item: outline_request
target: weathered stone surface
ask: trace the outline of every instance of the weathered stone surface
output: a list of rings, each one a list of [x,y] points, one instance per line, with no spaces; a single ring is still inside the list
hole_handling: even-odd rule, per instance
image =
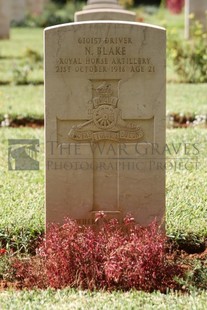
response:
[[[89,0],[86,5],[83,9],[83,11],[76,12],[74,18],[76,22],[84,21],[99,20],[114,20],[131,21],[135,21],[136,17],[136,15],[134,12],[130,12],[126,10],[125,10],[119,5],[117,0]]]
[[[82,224],[92,224],[96,211],[102,211],[109,217],[121,218],[127,213],[131,213],[138,223],[145,225],[157,217],[160,222],[163,217],[165,208],[165,163],[164,159],[165,131],[165,29],[142,24],[124,22],[101,21],[69,24],[45,29],[45,54],[46,144],[46,214],[47,222],[62,222],[66,216],[76,219]]]
[[[87,3],[87,5],[83,8],[85,9],[89,9],[106,8],[121,9],[123,8],[119,5],[117,0],[88,0]]]
[[[32,15],[36,15],[37,16],[42,14],[44,9],[45,1],[46,0],[26,0],[26,8],[28,13]]]
[[[75,13],[75,21],[79,22],[83,21],[96,20],[111,20],[130,21],[135,21],[136,15],[132,12],[126,11],[128,10],[118,9],[112,9],[106,8],[108,9],[100,9],[86,10],[78,12]]]
[[[12,12],[12,20],[16,22],[20,22],[24,20],[26,11],[26,0],[11,0]]]
[[[203,26],[203,28],[206,32],[207,28],[207,0],[185,0],[185,37],[188,38],[190,37],[191,33],[191,27],[195,20],[200,22]]]
[[[7,39],[9,38],[10,28],[11,13],[10,0],[4,1],[6,0],[0,0],[0,39]]]

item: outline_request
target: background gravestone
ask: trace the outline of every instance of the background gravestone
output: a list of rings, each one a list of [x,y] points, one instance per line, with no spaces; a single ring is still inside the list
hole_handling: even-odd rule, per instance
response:
[[[48,2],[48,0],[9,0],[11,1],[12,15],[12,20],[16,22],[22,22],[27,14],[31,15],[35,15],[37,16],[42,14],[45,6]]]
[[[26,11],[26,0],[11,0],[12,12],[12,20],[16,22],[20,22],[24,20]]]
[[[205,32],[207,29],[207,0],[185,0],[185,37],[188,38],[190,37],[192,24],[193,24],[195,20],[199,21],[203,26]],[[192,14],[194,16],[193,20],[190,15]]]
[[[4,1],[6,0],[0,0],[0,39],[7,39],[9,38],[10,28],[11,13],[10,0]]]
[[[165,209],[165,163],[164,158],[165,134],[165,29],[137,23],[104,21],[67,24],[45,29],[45,84],[46,148],[46,216],[47,222],[62,222],[65,216],[78,220],[79,224],[93,224],[96,211],[102,211],[109,217],[123,218],[127,213],[131,213],[139,224],[146,225],[156,217],[160,222],[163,217]]]
[[[46,0],[26,0],[26,4],[27,12],[32,15],[37,15],[37,16],[42,14],[44,9],[45,1]]]
[[[117,0],[89,0],[86,5],[83,9],[83,11],[77,12],[75,14],[75,21],[79,21],[98,20],[118,20],[135,21],[136,15],[134,12],[130,12],[126,10],[125,10],[119,5]]]

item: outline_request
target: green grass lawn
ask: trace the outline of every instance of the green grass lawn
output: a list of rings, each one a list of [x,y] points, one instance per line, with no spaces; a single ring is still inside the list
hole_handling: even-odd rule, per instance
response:
[[[44,91],[42,85],[36,86],[32,85],[24,86],[21,85],[17,86],[12,86],[9,85],[5,86],[0,86],[0,114],[3,115],[7,114],[14,116],[31,116],[36,117],[43,118],[44,112]]]
[[[167,85],[167,97],[166,101],[167,105],[167,111],[170,113],[174,113],[172,112],[178,113],[189,114],[187,113],[199,115],[200,114],[207,114],[207,84],[203,83],[204,84],[186,84],[170,83],[168,84]]]
[[[35,63],[33,57],[32,59],[31,51],[37,53],[38,56],[42,58],[43,56],[43,29],[39,28],[11,28],[11,36],[10,40],[0,40],[0,84],[11,83],[17,83],[22,76],[24,71],[26,67],[30,67],[27,79],[28,83],[43,83],[43,67],[42,63],[38,62]],[[15,70],[19,70],[19,80],[15,75]]]
[[[187,234],[188,233],[193,233],[202,236],[207,236],[207,190],[206,186],[207,172],[207,140],[206,129],[180,129],[178,130],[171,130],[167,131],[167,142],[168,148],[166,152],[167,162],[167,179],[166,190],[167,232],[169,236],[174,236],[175,239]]]
[[[22,58],[27,49],[31,49],[36,51],[41,54],[43,54],[43,29],[37,28],[11,28],[10,40],[1,40],[0,43],[0,58],[4,59]]]
[[[18,129],[14,128],[6,129],[8,128],[0,130],[0,193],[1,208],[0,209],[0,232],[4,235],[11,234],[19,235],[19,230],[27,231],[32,237],[33,231],[43,231],[44,227],[44,181],[43,177],[44,173],[43,160],[44,155],[43,150],[43,130],[24,128]],[[40,171],[18,171],[8,170],[8,139],[40,139],[40,154],[39,152],[40,167]],[[27,240],[22,243],[26,244]]]
[[[5,291],[0,293],[0,306],[2,310],[27,310],[31,309],[40,310],[91,310],[91,309],[96,310],[120,309],[124,310],[131,309],[150,310],[154,309],[167,310],[169,309],[174,310],[187,310],[191,309],[202,310],[206,309],[207,299],[207,292],[194,292],[190,295],[182,295],[170,293],[166,295],[156,292],[150,294],[142,292],[133,291],[125,293],[121,292],[115,292],[111,293],[103,292],[96,292],[78,291],[70,289],[58,290],[57,291],[49,289],[45,291],[22,291],[18,292],[14,291]]]

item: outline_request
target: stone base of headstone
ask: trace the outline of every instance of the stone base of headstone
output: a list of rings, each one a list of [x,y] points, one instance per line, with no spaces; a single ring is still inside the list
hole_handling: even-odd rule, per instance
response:
[[[10,23],[11,13],[10,0],[4,1],[6,0],[0,0],[0,39],[7,39],[9,38],[10,30]]]
[[[119,5],[117,0],[88,0],[87,3],[87,5],[82,9],[94,9],[99,7],[102,8],[110,8],[121,9],[123,8]]]
[[[97,8],[98,9],[89,10],[85,10],[78,12],[75,13],[75,21],[78,22],[92,20],[111,20],[130,21],[135,21],[136,17],[136,14],[132,12],[130,12],[126,10],[121,9]]]
[[[98,0],[89,0],[86,5],[83,9],[83,11],[77,12],[76,11],[75,16],[74,18],[76,22],[86,21],[93,20],[110,20],[135,21],[136,18],[136,14],[123,9],[117,2],[116,0],[110,0],[106,1]]]

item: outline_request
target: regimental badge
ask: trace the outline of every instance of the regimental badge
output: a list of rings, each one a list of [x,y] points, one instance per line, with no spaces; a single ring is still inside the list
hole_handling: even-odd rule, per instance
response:
[[[68,135],[70,138],[76,141],[83,141],[96,142],[102,140],[110,140],[118,142],[125,141],[136,141],[144,136],[143,130],[137,124],[123,120],[121,110],[118,106],[119,99],[118,88],[120,80],[106,80],[100,81],[95,80],[91,81],[92,85],[92,89],[93,97],[89,103],[91,107],[89,110],[89,119],[81,124],[73,126],[69,132]],[[113,94],[116,89],[117,97]]]

